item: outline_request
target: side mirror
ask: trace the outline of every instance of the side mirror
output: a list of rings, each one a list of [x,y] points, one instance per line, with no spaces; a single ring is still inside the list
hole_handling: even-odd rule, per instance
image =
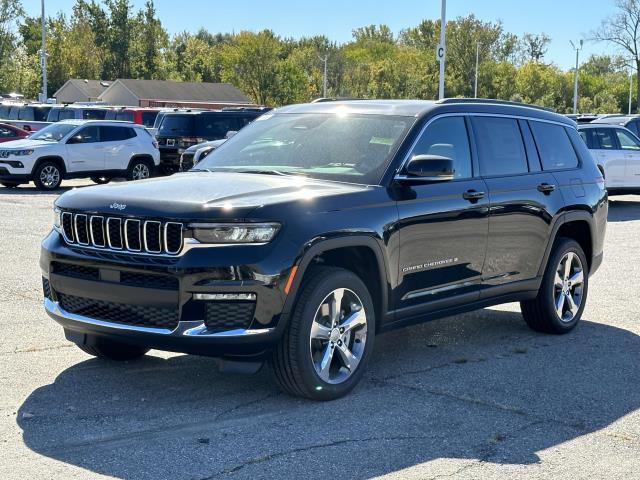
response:
[[[66,143],[69,144],[75,144],[82,143],[82,137],[81,135],[77,135],[69,138]]]
[[[230,139],[231,138],[239,132],[237,131],[228,131],[225,136],[226,139]]]
[[[408,177],[415,177],[423,180],[436,181],[446,181],[454,179],[454,169],[453,160],[447,157],[436,155],[416,155],[410,159],[405,168],[405,172]]]

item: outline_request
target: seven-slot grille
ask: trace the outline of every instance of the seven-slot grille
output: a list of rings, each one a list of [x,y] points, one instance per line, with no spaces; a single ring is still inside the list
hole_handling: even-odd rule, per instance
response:
[[[78,213],[63,212],[61,219],[62,232],[66,242],[72,244],[117,250],[155,254],[164,254],[175,255],[181,251],[183,242],[183,224],[176,222],[162,222],[154,220],[145,220]]]

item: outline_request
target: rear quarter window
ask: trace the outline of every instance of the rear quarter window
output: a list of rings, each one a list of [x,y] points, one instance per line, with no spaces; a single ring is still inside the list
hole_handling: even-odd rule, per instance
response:
[[[565,129],[565,127],[557,124],[535,121],[529,121],[530,125],[542,164],[543,170],[559,170],[572,168],[576,168],[579,163],[578,158]]]
[[[525,173],[529,172],[525,148],[520,128],[516,119],[497,117],[472,117],[474,131],[477,143],[480,163],[480,172],[482,176],[512,175]]]

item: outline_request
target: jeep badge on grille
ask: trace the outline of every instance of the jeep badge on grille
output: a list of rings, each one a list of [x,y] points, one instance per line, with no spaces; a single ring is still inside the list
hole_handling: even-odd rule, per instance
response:
[[[108,207],[111,209],[119,210],[121,211],[125,209],[127,205],[125,204],[121,204],[114,202]]]

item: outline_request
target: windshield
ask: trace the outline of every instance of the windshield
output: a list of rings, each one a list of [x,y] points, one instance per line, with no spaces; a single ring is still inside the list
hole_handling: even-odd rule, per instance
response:
[[[77,127],[77,125],[69,124],[64,124],[56,123],[48,126],[38,131],[30,136],[29,139],[56,142],[60,141],[60,140]]]
[[[267,114],[246,127],[206,158],[196,168],[217,171],[236,171],[262,173],[302,174],[310,177],[365,184],[377,184],[385,170],[393,152],[415,120],[411,117],[381,115],[331,114]]]

